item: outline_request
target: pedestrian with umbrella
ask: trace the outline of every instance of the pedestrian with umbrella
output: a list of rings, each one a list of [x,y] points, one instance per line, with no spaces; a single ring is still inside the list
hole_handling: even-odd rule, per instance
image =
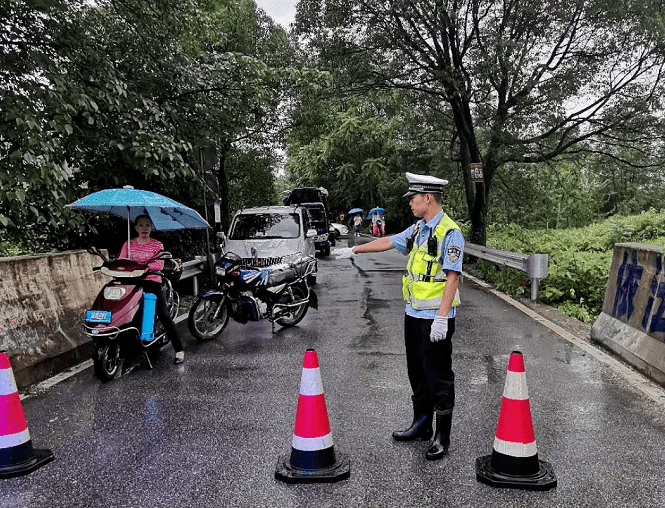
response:
[[[357,212],[353,219],[354,232],[354,236],[359,237],[362,223],[362,218],[361,214],[362,210],[359,212]]]
[[[369,211],[368,218],[372,220],[372,225],[373,235],[381,237],[385,235],[385,224],[384,215],[385,209],[380,207],[375,207]]]
[[[108,189],[93,193],[72,203],[68,207],[96,212],[107,212],[127,219],[128,229],[128,240],[124,243],[119,257],[142,263],[164,249],[163,244],[150,236],[153,230],[172,230],[208,228],[208,224],[197,212],[171,199],[156,193],[134,189],[130,185],[120,189]],[[182,342],[168,310],[161,286],[161,276],[149,275],[145,280],[139,281],[145,292],[154,294],[157,299],[155,310],[175,351],[174,364],[184,363],[184,353]],[[150,271],[161,271],[164,267],[164,260],[157,260],[150,263],[149,267]],[[130,240],[130,223],[132,219],[138,236]]]

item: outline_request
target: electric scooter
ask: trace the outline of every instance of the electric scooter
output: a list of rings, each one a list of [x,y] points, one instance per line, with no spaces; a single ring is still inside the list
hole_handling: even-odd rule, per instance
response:
[[[172,286],[182,275],[180,263],[172,259],[171,254],[165,251],[158,252],[155,256],[140,263],[126,259],[109,260],[96,247],[90,247],[87,252],[99,256],[103,261],[103,265],[93,268],[112,279],[102,288],[91,308],[86,312],[84,331],[94,342],[93,362],[95,375],[103,381],[110,381],[116,376],[122,360],[136,353],[142,353],[146,360],[149,368],[153,368],[148,352],[160,348],[170,342],[155,312],[157,297],[144,291],[139,282],[150,275],[159,275],[162,280],[162,287],[169,312],[173,319],[177,314],[179,305],[179,296]],[[166,262],[162,273],[149,270],[149,263],[162,258]]]

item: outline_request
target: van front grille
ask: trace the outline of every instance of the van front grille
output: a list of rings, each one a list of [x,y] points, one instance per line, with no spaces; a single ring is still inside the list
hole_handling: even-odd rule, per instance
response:
[[[281,263],[284,257],[269,257],[267,258],[242,258],[241,268],[264,268],[272,265]]]

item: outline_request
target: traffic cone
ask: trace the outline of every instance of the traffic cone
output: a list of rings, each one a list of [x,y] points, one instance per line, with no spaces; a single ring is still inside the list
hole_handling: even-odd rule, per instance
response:
[[[0,478],[8,478],[25,475],[53,460],[54,456],[50,450],[37,450],[33,448],[19,395],[7,351],[0,351]]]
[[[292,444],[291,455],[279,458],[274,478],[290,483],[334,482],[350,477],[350,462],[348,457],[335,452],[327,411],[316,351],[311,348],[305,351]]]
[[[476,463],[477,480],[495,487],[504,487],[531,490],[547,490],[556,486],[557,482],[552,466],[547,462],[539,460],[531,415],[523,357],[521,352],[513,351],[510,357],[492,455],[477,458]]]

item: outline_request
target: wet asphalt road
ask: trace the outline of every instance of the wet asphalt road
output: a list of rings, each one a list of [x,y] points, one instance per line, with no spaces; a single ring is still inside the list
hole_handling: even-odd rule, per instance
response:
[[[319,261],[319,310],[311,310],[298,327],[271,332],[270,323],[230,324],[220,339],[201,343],[185,334],[186,363],[174,367],[170,346],[161,352],[152,371],[141,368],[109,383],[99,383],[88,369],[22,402],[35,448],[51,448],[56,460],[27,476],[0,481],[0,508],[75,507],[467,507],[664,507],[665,407],[647,397],[604,364],[569,343],[508,304],[466,281],[461,288],[462,304],[453,341],[457,392],[450,455],[436,463],[424,460],[425,443],[395,443],[390,432],[411,422],[410,392],[405,370],[400,273],[405,258],[393,252],[359,256],[353,261],[324,258]],[[540,458],[552,463],[559,486],[544,493],[490,487],[475,481],[475,458],[491,453],[510,351],[523,351],[532,415]],[[308,347],[317,351],[336,450],[351,456],[351,478],[334,484],[290,485],[273,479],[278,458],[290,452],[303,355]]]

